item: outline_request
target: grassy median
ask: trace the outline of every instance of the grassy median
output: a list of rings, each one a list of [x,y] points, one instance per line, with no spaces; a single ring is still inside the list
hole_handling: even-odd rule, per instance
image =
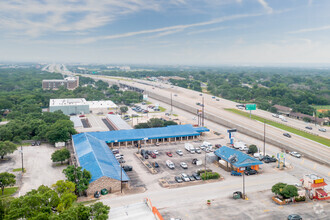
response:
[[[314,141],[325,145],[329,147],[330,145],[330,139],[314,135],[298,129],[269,120],[252,114],[250,118],[261,122],[264,122],[265,119],[265,123],[274,127],[276,127],[281,129],[292,133],[309,139]],[[248,118],[250,117],[250,113],[241,111],[242,110],[234,109],[224,109],[226,110],[243,116]]]
[[[18,187],[8,187],[10,188],[6,188],[5,187],[4,192],[3,196],[1,191],[0,195],[0,199],[13,195],[18,189]]]

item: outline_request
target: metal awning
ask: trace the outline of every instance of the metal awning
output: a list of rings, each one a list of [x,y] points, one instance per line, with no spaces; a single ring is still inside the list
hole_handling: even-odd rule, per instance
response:
[[[323,196],[327,196],[328,194],[322,189],[315,189],[317,190],[315,191]]]

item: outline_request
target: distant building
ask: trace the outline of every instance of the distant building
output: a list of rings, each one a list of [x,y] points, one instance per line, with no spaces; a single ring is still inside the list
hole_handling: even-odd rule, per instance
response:
[[[295,118],[301,120],[303,120],[303,118],[309,118],[313,124],[314,122],[315,124],[315,119],[317,124],[323,125],[329,122],[329,120],[327,119],[315,117],[301,113],[293,112],[292,111],[289,115],[289,117]]]
[[[272,106],[275,108],[276,108],[278,113],[283,114],[288,116],[291,112],[292,110],[293,109],[285,106],[277,105]]]
[[[99,113],[103,114],[107,113],[108,110],[117,111],[118,106],[111,101],[110,100],[102,101],[86,101],[86,99],[82,98],[70,98],[68,99],[50,99],[49,107],[49,111],[52,112],[59,110],[61,110],[64,114],[69,115],[80,114],[95,113]]]
[[[79,77],[77,76],[75,77],[68,77],[62,80],[55,79],[47,80],[43,80],[42,83],[42,88],[45,90],[55,90],[59,89],[59,87],[63,86],[68,89],[71,90],[73,90],[79,87]]]

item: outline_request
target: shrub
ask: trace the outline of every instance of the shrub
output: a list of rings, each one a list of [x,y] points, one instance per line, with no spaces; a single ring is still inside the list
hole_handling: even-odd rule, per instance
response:
[[[295,201],[298,202],[307,200],[306,199],[306,197],[304,196],[298,196],[300,197],[295,197]]]
[[[205,173],[205,170],[203,169],[201,169],[197,171],[197,174],[200,175],[203,173]],[[210,169],[206,169],[206,172],[212,172],[212,170]]]
[[[203,180],[214,179],[218,179],[220,178],[220,174],[215,172],[205,172],[207,173],[203,173],[202,172],[201,177]]]

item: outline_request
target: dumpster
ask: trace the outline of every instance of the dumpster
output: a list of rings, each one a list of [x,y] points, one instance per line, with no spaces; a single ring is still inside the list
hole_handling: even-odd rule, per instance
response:
[[[242,193],[239,191],[237,191],[233,193],[233,199],[238,199],[242,198]]]

